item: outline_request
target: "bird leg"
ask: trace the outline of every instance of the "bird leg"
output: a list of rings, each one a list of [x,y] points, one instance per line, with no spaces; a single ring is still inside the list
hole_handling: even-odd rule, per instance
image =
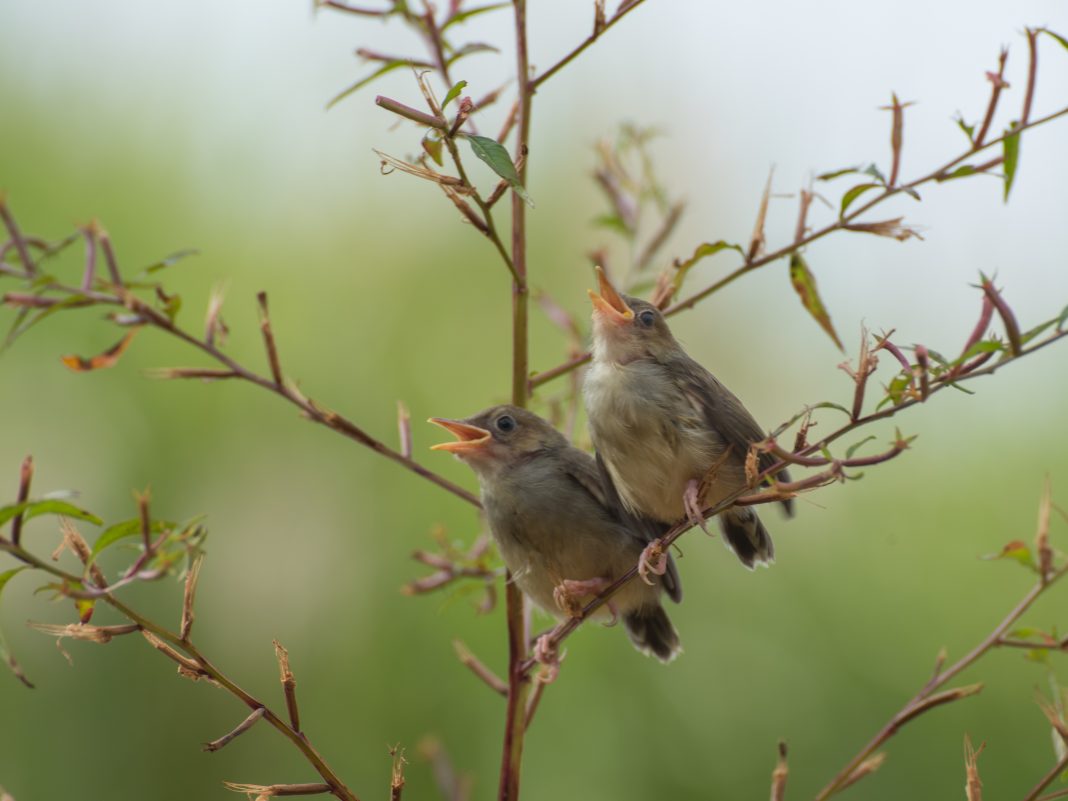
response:
[[[683,502],[688,521],[691,526],[698,526],[706,534],[711,535],[706,525],[701,504],[700,483],[695,479],[691,479],[687,484],[683,497]]]
[[[641,553],[638,564],[638,572],[642,581],[651,587],[657,582],[649,577],[649,573],[661,576],[667,572],[668,556],[664,549],[660,540],[656,538]]]
[[[557,677],[559,672],[561,659],[556,647],[552,640],[551,633],[547,633],[538,637],[533,648],[533,658],[545,668],[537,675],[537,680],[543,683],[552,683]]]
[[[598,577],[587,580],[576,580],[564,579],[555,588],[553,592],[554,600],[561,611],[570,617],[580,617],[582,610],[580,599],[584,597],[595,596],[610,586],[612,582],[605,578]],[[617,612],[611,601],[607,601],[607,605],[612,617],[608,625],[614,625],[617,619]]]

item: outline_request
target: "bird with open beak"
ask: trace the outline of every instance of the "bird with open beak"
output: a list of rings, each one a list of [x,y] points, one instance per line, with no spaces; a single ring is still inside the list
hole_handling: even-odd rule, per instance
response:
[[[619,294],[598,267],[599,292],[589,292],[593,305],[593,359],[583,389],[592,440],[600,461],[625,509],[671,525],[686,519],[704,528],[703,511],[746,486],[745,462],[751,445],[766,438],[763,431],[739,400],[706,369],[688,356],[672,334],[660,310],[649,302]],[[752,507],[731,506],[717,516],[726,543],[746,567],[772,562],[774,554],[772,539]],[[642,576],[666,569],[662,553],[656,551],[643,555]],[[761,454],[758,463],[761,470],[775,461],[770,454]],[[784,508],[792,515],[792,501],[784,500]]]
[[[530,411],[507,405],[491,408],[463,420],[431,418],[431,422],[451,432],[457,440],[434,445],[431,449],[451,452],[469,465],[477,475],[486,517],[503,559],[518,587],[539,607],[558,617],[578,614],[581,599],[591,599],[636,565],[651,537],[647,529],[608,502],[602,477],[592,456],[570,445],[549,423]],[[659,600],[662,590],[677,603],[681,598],[679,579],[673,563],[668,563],[653,586],[633,580],[625,585],[595,615],[621,617],[631,641],[639,649],[667,663],[681,650],[678,636]],[[543,662],[550,658],[543,637],[534,651]]]

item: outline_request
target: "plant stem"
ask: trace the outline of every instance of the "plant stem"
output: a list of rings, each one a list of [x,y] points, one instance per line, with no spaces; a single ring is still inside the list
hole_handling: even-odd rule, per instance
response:
[[[524,598],[518,587],[508,576],[506,580],[506,613],[508,629],[508,688],[498,801],[517,801],[519,797],[521,760],[525,730],[526,699],[530,688],[529,678],[523,668],[526,652]],[[516,406],[525,407],[528,399],[527,383],[528,363],[528,298],[526,250],[525,201],[512,192],[512,291],[513,327],[512,401]],[[514,160],[518,167],[520,182],[525,185],[527,171],[532,87],[530,82],[526,30],[526,0],[513,0],[516,37],[516,57],[518,88],[517,140]]]

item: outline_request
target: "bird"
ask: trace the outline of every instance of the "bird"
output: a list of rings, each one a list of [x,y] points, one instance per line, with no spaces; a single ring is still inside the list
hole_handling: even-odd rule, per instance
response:
[[[588,290],[593,305],[592,362],[584,380],[583,391],[589,429],[599,465],[627,512],[667,524],[677,524],[685,519],[705,529],[703,509],[715,505],[747,486],[746,463],[752,444],[765,440],[765,433],[737,397],[685,351],[672,334],[660,309],[650,302],[618,293],[598,266],[599,292]],[[731,506],[717,515],[725,543],[748,569],[774,561],[774,546],[767,530],[752,506]],[[650,552],[642,557],[642,575],[666,569],[662,552]],[[769,453],[760,453],[757,464],[761,471],[776,461]],[[794,512],[791,499],[782,500],[788,516]],[[790,481],[784,470],[777,475],[784,481]]]
[[[433,445],[431,449],[450,452],[470,466],[478,478],[486,519],[511,578],[534,604],[558,618],[580,614],[580,599],[594,597],[635,566],[652,537],[651,529],[610,501],[594,457],[570,444],[550,423],[529,410],[501,404],[464,419],[430,418],[429,422],[448,430],[456,440]],[[629,638],[637,649],[668,663],[680,652],[680,638],[659,600],[663,592],[676,602],[682,599],[678,571],[671,561],[653,584],[629,581],[594,614],[600,618],[621,616]],[[535,648],[535,656],[548,663],[548,635],[541,636]]]

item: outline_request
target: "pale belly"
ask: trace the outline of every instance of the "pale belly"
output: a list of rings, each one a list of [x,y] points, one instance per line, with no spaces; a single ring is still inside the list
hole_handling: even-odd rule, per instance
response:
[[[683,495],[690,480],[700,481],[722,458],[724,447],[718,435],[701,424],[684,400],[665,394],[662,382],[623,367],[596,363],[586,378],[585,392],[592,437],[624,504],[629,510],[668,523],[676,522],[685,515]],[[741,460],[732,456],[716,469],[716,478],[702,500],[709,506],[739,488],[744,482],[744,471]],[[676,415],[664,409],[679,409]]]

